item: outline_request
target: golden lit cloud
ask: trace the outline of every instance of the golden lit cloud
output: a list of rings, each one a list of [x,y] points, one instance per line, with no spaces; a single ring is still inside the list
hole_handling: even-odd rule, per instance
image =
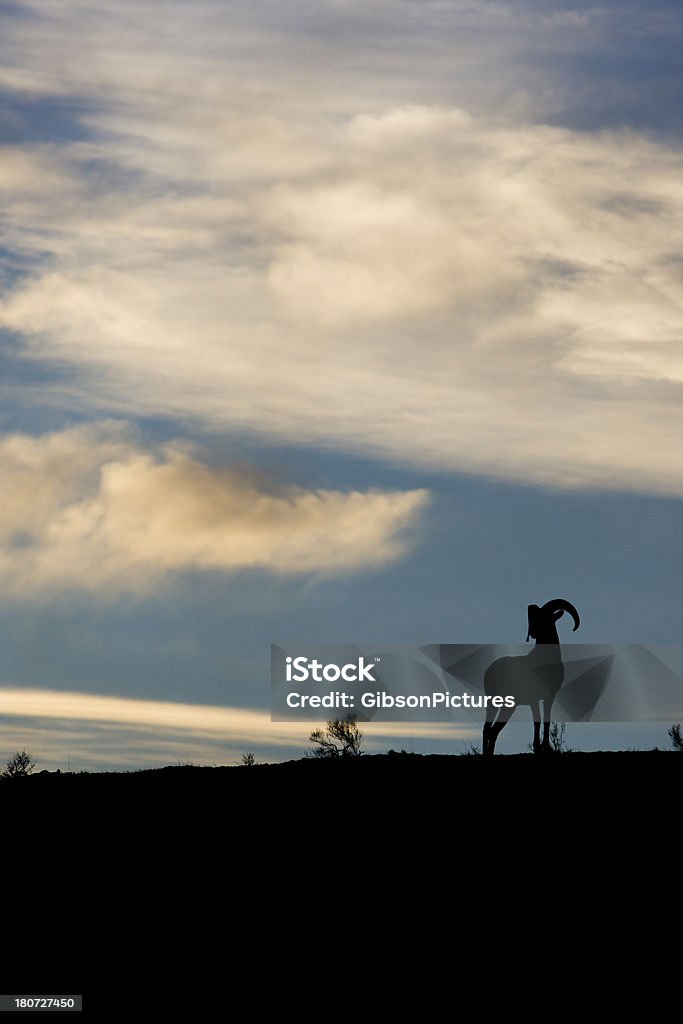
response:
[[[121,424],[104,424],[99,427],[80,427],[37,438],[19,434],[0,437],[0,470],[5,498],[0,511],[0,576],[5,593],[35,595],[57,588],[136,590],[157,586],[169,572],[187,569],[217,569],[232,571],[257,568],[285,574],[345,572],[380,565],[401,555],[406,549],[405,528],[415,523],[428,498],[426,491],[403,492],[308,490],[290,485],[278,485],[244,469],[215,469],[197,460],[184,448],[167,445],[156,451],[143,449],[127,438]]]
[[[259,710],[113,697],[92,694],[35,689],[5,688],[0,690],[4,715],[16,717],[96,722],[186,731],[198,734],[217,734],[243,743],[259,740],[266,728],[285,745],[299,743],[306,728],[306,723],[271,723],[269,713]]]
[[[271,722],[268,710],[135,699],[83,693],[9,687],[0,689],[3,715],[0,731],[0,761],[17,749],[28,748],[37,760],[37,768],[134,768],[159,766],[180,761],[223,764],[235,763],[246,750],[258,751],[260,760],[285,760],[302,756],[309,746],[309,734],[320,722]],[[366,751],[380,753],[393,745],[416,740],[456,742],[475,738],[480,727],[443,723],[416,722],[362,723]]]

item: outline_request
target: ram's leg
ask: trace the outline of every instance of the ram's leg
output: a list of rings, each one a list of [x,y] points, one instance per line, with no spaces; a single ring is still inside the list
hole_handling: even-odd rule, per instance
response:
[[[542,748],[540,734],[540,724],[541,720],[540,711],[540,702],[536,701],[530,705],[533,719],[534,732],[533,745],[533,750],[534,754],[539,754],[542,752]]]
[[[482,744],[482,752],[484,756],[492,756],[494,751],[495,741],[493,734],[494,722],[499,709],[489,706],[486,709],[486,717],[483,729]]]
[[[496,741],[500,733],[513,715],[515,708],[502,707],[499,711],[496,720],[491,727],[491,737],[492,737],[490,753],[494,753]]]
[[[550,731],[552,707],[553,703],[553,698],[549,698],[543,700],[544,708],[543,744],[543,752],[546,753],[550,752]]]

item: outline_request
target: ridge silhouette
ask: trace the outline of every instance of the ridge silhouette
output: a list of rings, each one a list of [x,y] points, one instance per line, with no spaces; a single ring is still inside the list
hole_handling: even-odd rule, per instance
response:
[[[574,620],[573,631],[578,630],[580,623],[579,613],[569,601],[557,598],[541,606],[528,605],[528,624],[527,643],[531,637],[537,643],[528,655],[499,658],[488,667],[484,675],[484,693],[490,696],[514,696],[515,707],[496,708],[490,705],[486,709],[486,719],[483,730],[482,749],[483,756],[493,756],[497,739],[519,705],[528,705],[531,709],[534,722],[533,751],[537,754],[550,752],[550,730],[552,707],[564,680],[564,668],[556,623],[566,611]],[[543,741],[540,737],[540,705],[543,701]]]

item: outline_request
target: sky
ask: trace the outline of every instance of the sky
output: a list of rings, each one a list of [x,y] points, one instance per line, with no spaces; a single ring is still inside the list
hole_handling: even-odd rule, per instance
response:
[[[302,755],[310,729],[303,723],[270,723],[270,643],[514,643],[525,639],[527,605],[565,596],[582,613],[581,643],[681,643],[683,436],[683,17],[678,2],[557,2],[454,0],[235,1],[21,0],[0,4],[0,482],[0,761],[25,746],[41,768],[124,769],[175,763],[234,764],[247,749],[264,761]],[[457,751],[478,738],[472,730],[407,724],[368,727],[367,750]],[[595,726],[567,726],[568,742],[582,748],[667,745],[666,726]],[[532,731],[521,709],[498,743],[501,751],[525,750]]]

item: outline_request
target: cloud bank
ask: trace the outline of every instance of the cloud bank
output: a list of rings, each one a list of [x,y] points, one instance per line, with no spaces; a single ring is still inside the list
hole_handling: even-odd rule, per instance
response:
[[[683,430],[683,150],[679,144],[623,128],[588,131],[539,123],[553,105],[549,78],[536,106],[529,88],[502,107],[485,88],[486,67],[500,97],[522,64],[528,34],[567,54],[622,25],[618,7],[609,4],[587,11],[552,4],[542,17],[527,4],[421,4],[417,27],[414,5],[359,4],[326,4],[317,15],[295,5],[283,20],[269,4],[269,19],[239,8],[235,21],[217,5],[200,5],[188,23],[182,5],[64,4],[24,4],[28,16],[9,23],[7,88],[16,94],[82,101],[73,136],[9,149],[1,183],[8,205],[1,242],[14,255],[0,317],[28,360],[64,368],[81,407],[192,419],[196,425],[359,453],[411,464],[563,487],[624,488],[681,495],[683,476],[672,453]],[[454,28],[453,78],[474,112],[454,102],[444,38]],[[648,33],[673,32],[672,11],[647,16]],[[361,45],[356,66],[345,64],[356,40],[373,42]],[[508,63],[495,63],[509,37]],[[376,46],[391,22],[387,50]],[[411,81],[412,65],[430,71]]]
[[[64,587],[98,591],[144,591],[158,586],[172,573],[183,570],[261,570],[283,574],[342,573],[382,565],[402,555],[409,548],[405,530],[415,524],[429,497],[424,490],[405,492],[306,490],[298,486],[275,484],[243,468],[217,469],[204,464],[179,445],[147,450],[129,439],[119,424],[105,424],[98,427],[82,427],[38,437],[17,434],[0,437],[0,477],[3,482],[3,502],[0,511],[0,580],[4,593],[32,597]]]
[[[309,748],[308,735],[320,723],[272,722],[266,709],[145,700],[8,685],[0,688],[3,716],[0,731],[0,764],[17,749],[29,748],[37,762],[37,770],[68,767],[72,770],[114,770],[156,767],[185,761],[223,765],[237,762],[246,749],[257,752],[260,760],[283,760],[299,757]],[[369,752],[383,752],[395,743],[475,740],[478,727],[446,723],[372,722],[361,725],[365,738],[364,748]]]

